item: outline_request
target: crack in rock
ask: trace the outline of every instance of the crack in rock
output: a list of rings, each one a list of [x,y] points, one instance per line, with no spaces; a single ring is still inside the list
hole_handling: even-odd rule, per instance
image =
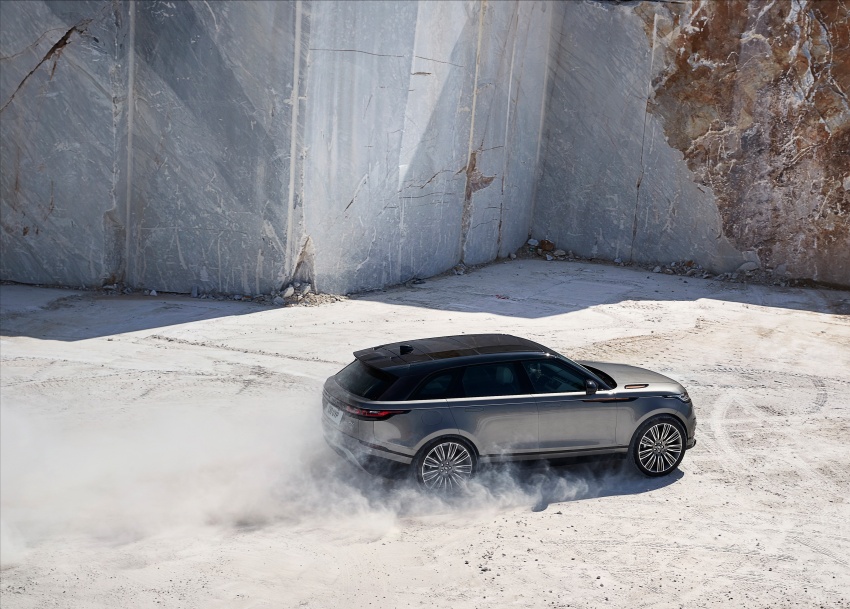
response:
[[[86,26],[93,20],[87,19],[71,27],[47,52],[39,62],[21,81],[6,103],[0,109],[2,113],[10,104],[20,90],[31,76],[46,62],[55,57],[57,60],[63,49],[69,44],[71,35],[75,32],[82,33],[86,30]],[[52,79],[56,66],[55,61],[50,75]]]

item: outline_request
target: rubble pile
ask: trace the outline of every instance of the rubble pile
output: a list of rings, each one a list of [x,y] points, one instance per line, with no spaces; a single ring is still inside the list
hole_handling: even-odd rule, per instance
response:
[[[751,283],[784,287],[809,285],[813,282],[790,278],[784,265],[774,268],[762,268],[758,263],[750,261],[744,262],[736,271],[716,274],[691,260],[676,261],[663,265],[650,265],[626,262],[617,257],[612,263],[622,266],[643,268],[654,273],[691,277],[719,281],[738,283]],[[608,261],[580,256],[575,254],[570,250],[559,249],[554,242],[547,239],[540,240],[531,238],[516,253],[510,255],[510,259],[523,258],[543,258],[548,261],[581,261],[611,264]]]
[[[310,283],[302,283],[296,281],[281,287],[281,290],[274,290],[269,294],[253,294],[249,293],[235,294],[221,293],[215,290],[205,292],[200,286],[192,286],[190,298],[217,300],[222,301],[230,300],[235,301],[252,302],[267,306],[312,306],[345,300],[345,296],[317,293]],[[119,282],[103,285],[99,290],[108,295],[125,295],[138,294],[155,297],[162,294],[155,289],[141,289],[135,290]],[[84,286],[81,286],[79,290],[90,290]]]

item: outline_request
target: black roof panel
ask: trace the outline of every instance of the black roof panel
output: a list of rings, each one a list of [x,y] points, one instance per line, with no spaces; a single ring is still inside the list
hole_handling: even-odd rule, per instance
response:
[[[554,352],[530,340],[504,334],[472,334],[430,338],[399,342],[354,352],[355,357],[365,364],[375,368],[384,369],[432,361],[480,355],[489,355],[503,353],[522,352],[545,353],[554,354]]]

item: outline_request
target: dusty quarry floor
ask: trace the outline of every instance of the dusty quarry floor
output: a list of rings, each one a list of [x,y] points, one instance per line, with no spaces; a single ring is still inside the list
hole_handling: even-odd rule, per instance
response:
[[[172,296],[108,296],[6,285],[1,287],[2,517],[0,604],[5,609],[46,607],[89,608],[207,608],[562,607],[850,607],[850,292],[724,284],[601,265],[522,260],[316,307],[273,308]],[[661,480],[641,479],[616,463],[493,469],[465,498],[447,503],[430,499],[402,481],[375,479],[342,462],[324,445],[319,427],[321,382],[350,360],[352,350],[408,338],[471,332],[510,332],[542,342],[574,358],[596,358],[650,367],[684,382],[698,410],[697,446],[685,456],[680,473]]]

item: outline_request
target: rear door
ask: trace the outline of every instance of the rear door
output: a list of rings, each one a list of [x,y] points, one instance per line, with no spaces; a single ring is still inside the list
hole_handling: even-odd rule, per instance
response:
[[[464,367],[456,370],[454,398],[447,400],[458,428],[471,435],[483,456],[505,456],[509,454],[535,452],[538,448],[538,420],[537,403],[517,362],[498,362]]]
[[[539,413],[539,450],[543,453],[608,447],[615,444],[616,421],[618,402],[606,401],[604,395],[587,395],[585,383],[586,377],[578,370],[557,359],[540,359],[521,362],[528,376],[535,394]]]

